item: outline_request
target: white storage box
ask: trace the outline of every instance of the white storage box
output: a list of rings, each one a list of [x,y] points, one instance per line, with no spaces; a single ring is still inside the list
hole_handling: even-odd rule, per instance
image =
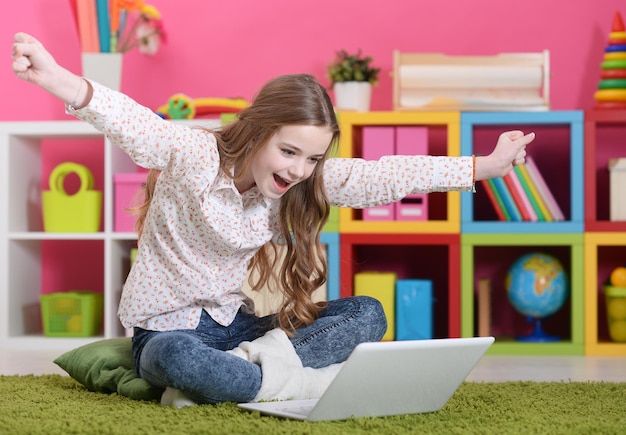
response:
[[[623,158],[613,158],[609,160],[608,166],[610,174],[610,221],[626,221],[626,157]]]

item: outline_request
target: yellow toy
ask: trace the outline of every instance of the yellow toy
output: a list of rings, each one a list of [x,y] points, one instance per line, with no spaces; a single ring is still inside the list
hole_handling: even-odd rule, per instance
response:
[[[183,94],[174,94],[165,105],[159,107],[156,112],[165,119],[192,119],[198,117],[210,115],[216,115],[224,113],[236,113],[245,108],[250,104],[242,98],[201,98],[193,99]]]

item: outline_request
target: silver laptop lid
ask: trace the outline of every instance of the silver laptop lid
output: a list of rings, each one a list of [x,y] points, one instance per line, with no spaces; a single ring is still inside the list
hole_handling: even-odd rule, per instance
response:
[[[350,417],[379,416],[433,412],[442,408],[494,341],[493,337],[438,339],[429,340],[364,343],[357,346],[339,373],[308,416],[308,421],[345,419]]]

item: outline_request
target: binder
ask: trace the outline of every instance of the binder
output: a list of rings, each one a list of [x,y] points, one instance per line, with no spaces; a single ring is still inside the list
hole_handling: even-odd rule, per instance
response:
[[[392,272],[383,272],[367,271],[354,274],[354,296],[369,296],[378,300],[382,305],[387,319],[388,327],[386,332],[382,339],[384,341],[393,341],[395,338],[395,292],[396,274]]]
[[[395,340],[421,340],[433,338],[433,284],[431,280],[417,279],[399,279],[396,283],[396,296],[395,305],[396,309]]]

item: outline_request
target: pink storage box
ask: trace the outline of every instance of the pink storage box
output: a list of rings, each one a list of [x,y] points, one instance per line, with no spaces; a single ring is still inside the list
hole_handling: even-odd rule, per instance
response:
[[[114,231],[119,232],[135,232],[134,226],[136,218],[129,209],[140,205],[144,202],[143,185],[146,182],[147,172],[141,173],[119,173],[114,175]]]
[[[395,127],[391,126],[365,126],[362,130],[362,157],[366,160],[377,160],[383,156],[394,154],[395,131]],[[387,221],[394,220],[394,204],[389,204],[363,209],[362,220]]]
[[[396,147],[395,151],[397,155],[428,155],[428,127],[422,126],[398,126],[396,129]],[[401,221],[421,221],[428,220],[428,194],[414,194],[408,196],[402,200],[395,203],[395,219]]]

